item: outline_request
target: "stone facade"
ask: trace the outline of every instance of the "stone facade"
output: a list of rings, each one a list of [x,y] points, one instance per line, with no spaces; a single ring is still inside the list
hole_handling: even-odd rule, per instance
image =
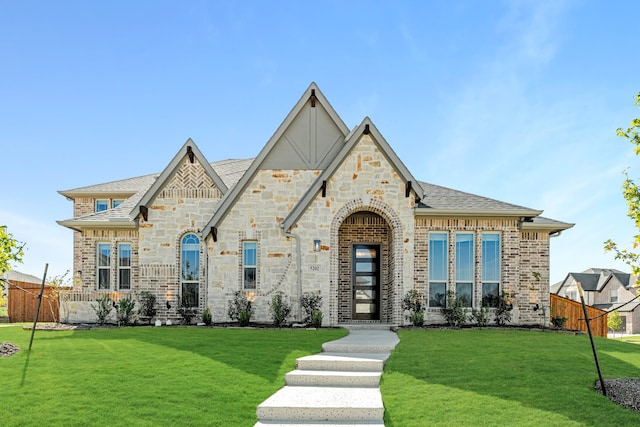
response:
[[[177,320],[181,295],[182,237],[191,233],[200,240],[197,310],[211,309],[214,322],[228,322],[228,303],[239,290],[254,302],[254,321],[270,322],[269,304],[275,292],[282,292],[294,308],[290,320],[299,322],[303,316],[299,300],[304,293],[322,296],[323,325],[331,326],[358,321],[353,314],[353,249],[356,244],[379,245],[379,306],[371,321],[399,325],[407,321],[400,301],[413,288],[429,297],[429,233],[436,232],[448,234],[448,289],[455,290],[455,234],[461,232],[475,234],[474,308],[481,302],[481,236],[485,231],[501,235],[500,290],[515,294],[514,323],[547,323],[533,307],[549,305],[549,235],[572,226],[554,220],[535,221],[540,212],[442,188],[433,188],[433,195],[424,190],[426,184],[415,180],[368,118],[351,131],[345,126],[313,83],[254,161],[242,170],[231,170],[232,161],[209,164],[192,140],[188,140],[161,174],[60,192],[74,200],[74,219],[59,222],[74,230],[74,271],[81,271],[81,280],[69,304],[71,321],[85,321],[94,316],[89,303],[106,292],[115,300],[149,290],[157,296],[159,320]],[[132,243],[131,290],[117,290],[117,244]],[[111,248],[111,290],[97,290],[97,243],[108,243]],[[244,289],[243,244],[249,242],[257,248],[255,288]],[[95,199],[110,199],[115,195],[125,200],[119,207],[95,214]],[[426,322],[441,324],[444,320],[439,308],[427,308]]]

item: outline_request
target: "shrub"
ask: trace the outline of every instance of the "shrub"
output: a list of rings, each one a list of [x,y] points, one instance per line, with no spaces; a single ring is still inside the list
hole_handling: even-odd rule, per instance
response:
[[[409,315],[411,322],[414,326],[422,326],[424,323],[424,312],[425,308],[424,303],[424,298],[422,294],[413,288],[412,290],[408,291],[404,298],[403,297],[402,306],[403,310],[407,310],[411,313]]]
[[[212,313],[209,307],[207,307],[203,312],[201,318],[202,316],[202,321],[205,325],[210,326],[212,323]]]
[[[513,303],[514,295],[503,291],[499,298],[495,313],[495,324],[499,326],[503,326],[507,323],[512,321],[511,312],[513,308]]]
[[[323,315],[322,311],[318,310],[316,310],[312,313],[311,318],[311,325],[315,328],[320,328],[322,325]]]
[[[483,306],[478,310],[472,309],[471,313],[470,320],[474,321],[478,326],[487,326],[489,322],[489,307]]]
[[[111,312],[114,303],[108,295],[104,295],[102,298],[96,299],[97,305],[91,304],[91,308],[93,309],[96,314],[99,324],[102,325],[106,323],[107,318]]]
[[[272,295],[270,305],[270,310],[274,325],[277,327],[281,327],[284,323],[289,315],[291,311],[291,306],[286,300],[284,294],[281,292],[277,292]]]
[[[442,309],[446,321],[449,326],[460,327],[464,325],[467,321],[467,316],[465,308],[463,307],[464,301],[460,298],[456,297],[454,291],[447,291],[447,302],[446,307]]]
[[[303,322],[307,324],[313,323],[313,315],[316,311],[320,311],[322,303],[322,296],[315,294],[303,294],[301,301],[301,306],[305,312],[305,316]]]
[[[122,325],[126,326],[132,323],[135,304],[135,300],[125,297],[115,304],[116,312],[116,317],[118,325]]]
[[[157,298],[154,294],[148,291],[143,291],[140,295],[140,301],[139,299],[140,307],[137,314],[148,319],[148,323],[151,324],[151,320],[155,316],[157,312],[156,305]]]
[[[197,308],[190,306],[188,298],[183,297],[179,306],[177,312],[181,317],[181,322],[183,325],[187,325],[191,324],[192,319],[196,316]]]
[[[251,301],[249,301],[245,294],[241,291],[236,291],[232,300],[229,300],[228,311],[228,315],[231,320],[237,320],[241,326],[246,326],[248,325],[253,314],[253,310]]]

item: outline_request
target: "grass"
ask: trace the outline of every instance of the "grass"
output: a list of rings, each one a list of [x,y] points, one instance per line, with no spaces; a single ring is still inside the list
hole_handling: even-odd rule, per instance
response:
[[[387,363],[381,384],[381,390],[386,409],[385,422],[386,426],[541,426],[640,426],[640,414],[617,405],[594,391],[594,382],[598,379],[588,336],[537,332],[487,329],[481,330],[399,330],[400,343]],[[598,338],[595,341],[604,378],[640,377],[640,347],[628,343]]]
[[[256,421],[256,406],[284,385],[284,374],[294,368],[296,358],[321,351],[321,344],[345,335],[342,330],[269,330],[190,328],[122,328],[82,331],[36,331],[31,352],[27,350],[31,332],[17,327],[0,327],[0,342],[9,341],[21,346],[21,351],[17,355],[0,358],[1,397],[0,424],[4,426],[86,426],[90,425],[135,426],[177,425],[186,426],[252,426]]]
[[[618,338],[614,338],[620,341],[629,343],[640,344],[640,336],[636,335],[631,335],[633,336],[626,336]]]

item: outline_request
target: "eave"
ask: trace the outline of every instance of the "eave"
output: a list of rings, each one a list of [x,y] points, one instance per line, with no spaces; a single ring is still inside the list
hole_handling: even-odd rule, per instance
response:
[[[69,220],[55,221],[60,225],[75,231],[82,231],[86,229],[137,229],[137,222],[119,218],[107,221],[89,221]]]
[[[458,209],[444,209],[422,208],[415,208],[414,212],[416,216],[446,216],[469,217],[503,217],[526,218],[532,218],[539,215],[544,211],[538,210],[480,210]]]

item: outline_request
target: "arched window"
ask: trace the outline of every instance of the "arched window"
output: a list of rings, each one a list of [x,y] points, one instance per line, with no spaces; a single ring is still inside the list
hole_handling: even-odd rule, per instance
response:
[[[183,306],[190,307],[198,307],[199,303],[200,255],[200,239],[194,234],[190,233],[185,235],[182,239],[181,244],[181,301]]]

